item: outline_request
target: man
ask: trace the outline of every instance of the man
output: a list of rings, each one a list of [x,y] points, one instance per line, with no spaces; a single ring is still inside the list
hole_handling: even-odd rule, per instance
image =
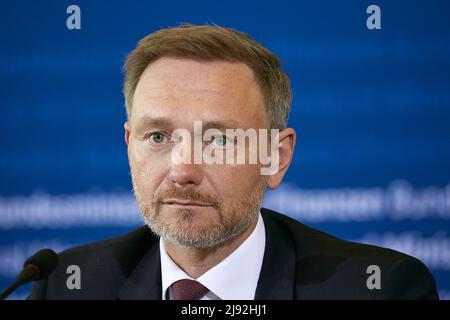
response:
[[[295,130],[285,127],[291,103],[290,85],[277,57],[243,33],[216,26],[183,25],[175,28],[161,30],[143,38],[126,60],[124,89],[127,111],[125,134],[134,192],[146,226],[120,237],[78,247],[61,253],[57,270],[46,279],[34,284],[30,299],[340,299],[437,299],[437,294],[433,277],[425,266],[416,259],[395,251],[341,240],[301,224],[281,214],[261,207],[265,187],[278,188],[291,162],[296,138]],[[68,290],[66,269],[70,265],[79,265],[81,273],[81,288]],[[255,155],[260,155],[267,151],[270,164],[275,164],[275,169],[264,175],[263,170],[269,162],[249,160]],[[229,134],[230,130],[258,133],[256,139],[239,140]],[[243,154],[244,161],[219,161],[230,151]],[[205,138],[207,129],[215,130]]]

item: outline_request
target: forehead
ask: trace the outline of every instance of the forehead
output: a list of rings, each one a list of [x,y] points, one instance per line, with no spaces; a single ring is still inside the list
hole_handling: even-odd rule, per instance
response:
[[[186,59],[168,58],[161,58],[148,66],[139,80],[134,97],[132,110],[131,121],[135,122],[143,117],[162,117],[169,118],[175,122],[191,122],[196,120],[215,121],[227,120],[238,122],[244,127],[265,127],[266,121],[263,95],[256,81],[252,70],[243,63],[234,63],[221,61],[211,62],[200,62]]]

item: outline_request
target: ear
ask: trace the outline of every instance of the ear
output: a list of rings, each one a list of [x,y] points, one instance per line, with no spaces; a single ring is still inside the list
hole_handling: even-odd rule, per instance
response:
[[[124,124],[125,134],[125,141],[127,145],[129,145],[130,133],[130,127],[128,123],[129,122],[125,122]]]
[[[279,145],[278,149],[279,155],[279,162],[278,171],[272,175],[269,176],[268,183],[268,188],[274,189],[278,187],[287,171],[292,160],[296,141],[296,133],[294,129],[290,128],[286,128],[279,133]]]

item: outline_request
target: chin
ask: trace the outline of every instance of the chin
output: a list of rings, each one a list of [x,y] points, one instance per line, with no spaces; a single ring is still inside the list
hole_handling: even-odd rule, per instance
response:
[[[220,217],[216,209],[212,207],[202,206],[189,206],[167,205],[163,205],[159,211],[159,215],[161,219],[168,219],[178,221],[197,221],[201,222],[210,221],[219,221]]]

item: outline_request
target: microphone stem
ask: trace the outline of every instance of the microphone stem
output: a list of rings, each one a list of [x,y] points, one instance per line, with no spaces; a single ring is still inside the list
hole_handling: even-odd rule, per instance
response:
[[[36,265],[32,264],[28,264],[30,265],[26,265],[22,271],[13,283],[6,289],[0,293],[0,300],[4,300],[7,297],[15,290],[20,286],[23,284],[28,282],[34,279],[39,273],[39,269]]]
[[[0,294],[0,300],[4,300],[6,298],[15,290],[22,284],[21,281],[20,282],[18,278],[16,281],[3,291]]]

